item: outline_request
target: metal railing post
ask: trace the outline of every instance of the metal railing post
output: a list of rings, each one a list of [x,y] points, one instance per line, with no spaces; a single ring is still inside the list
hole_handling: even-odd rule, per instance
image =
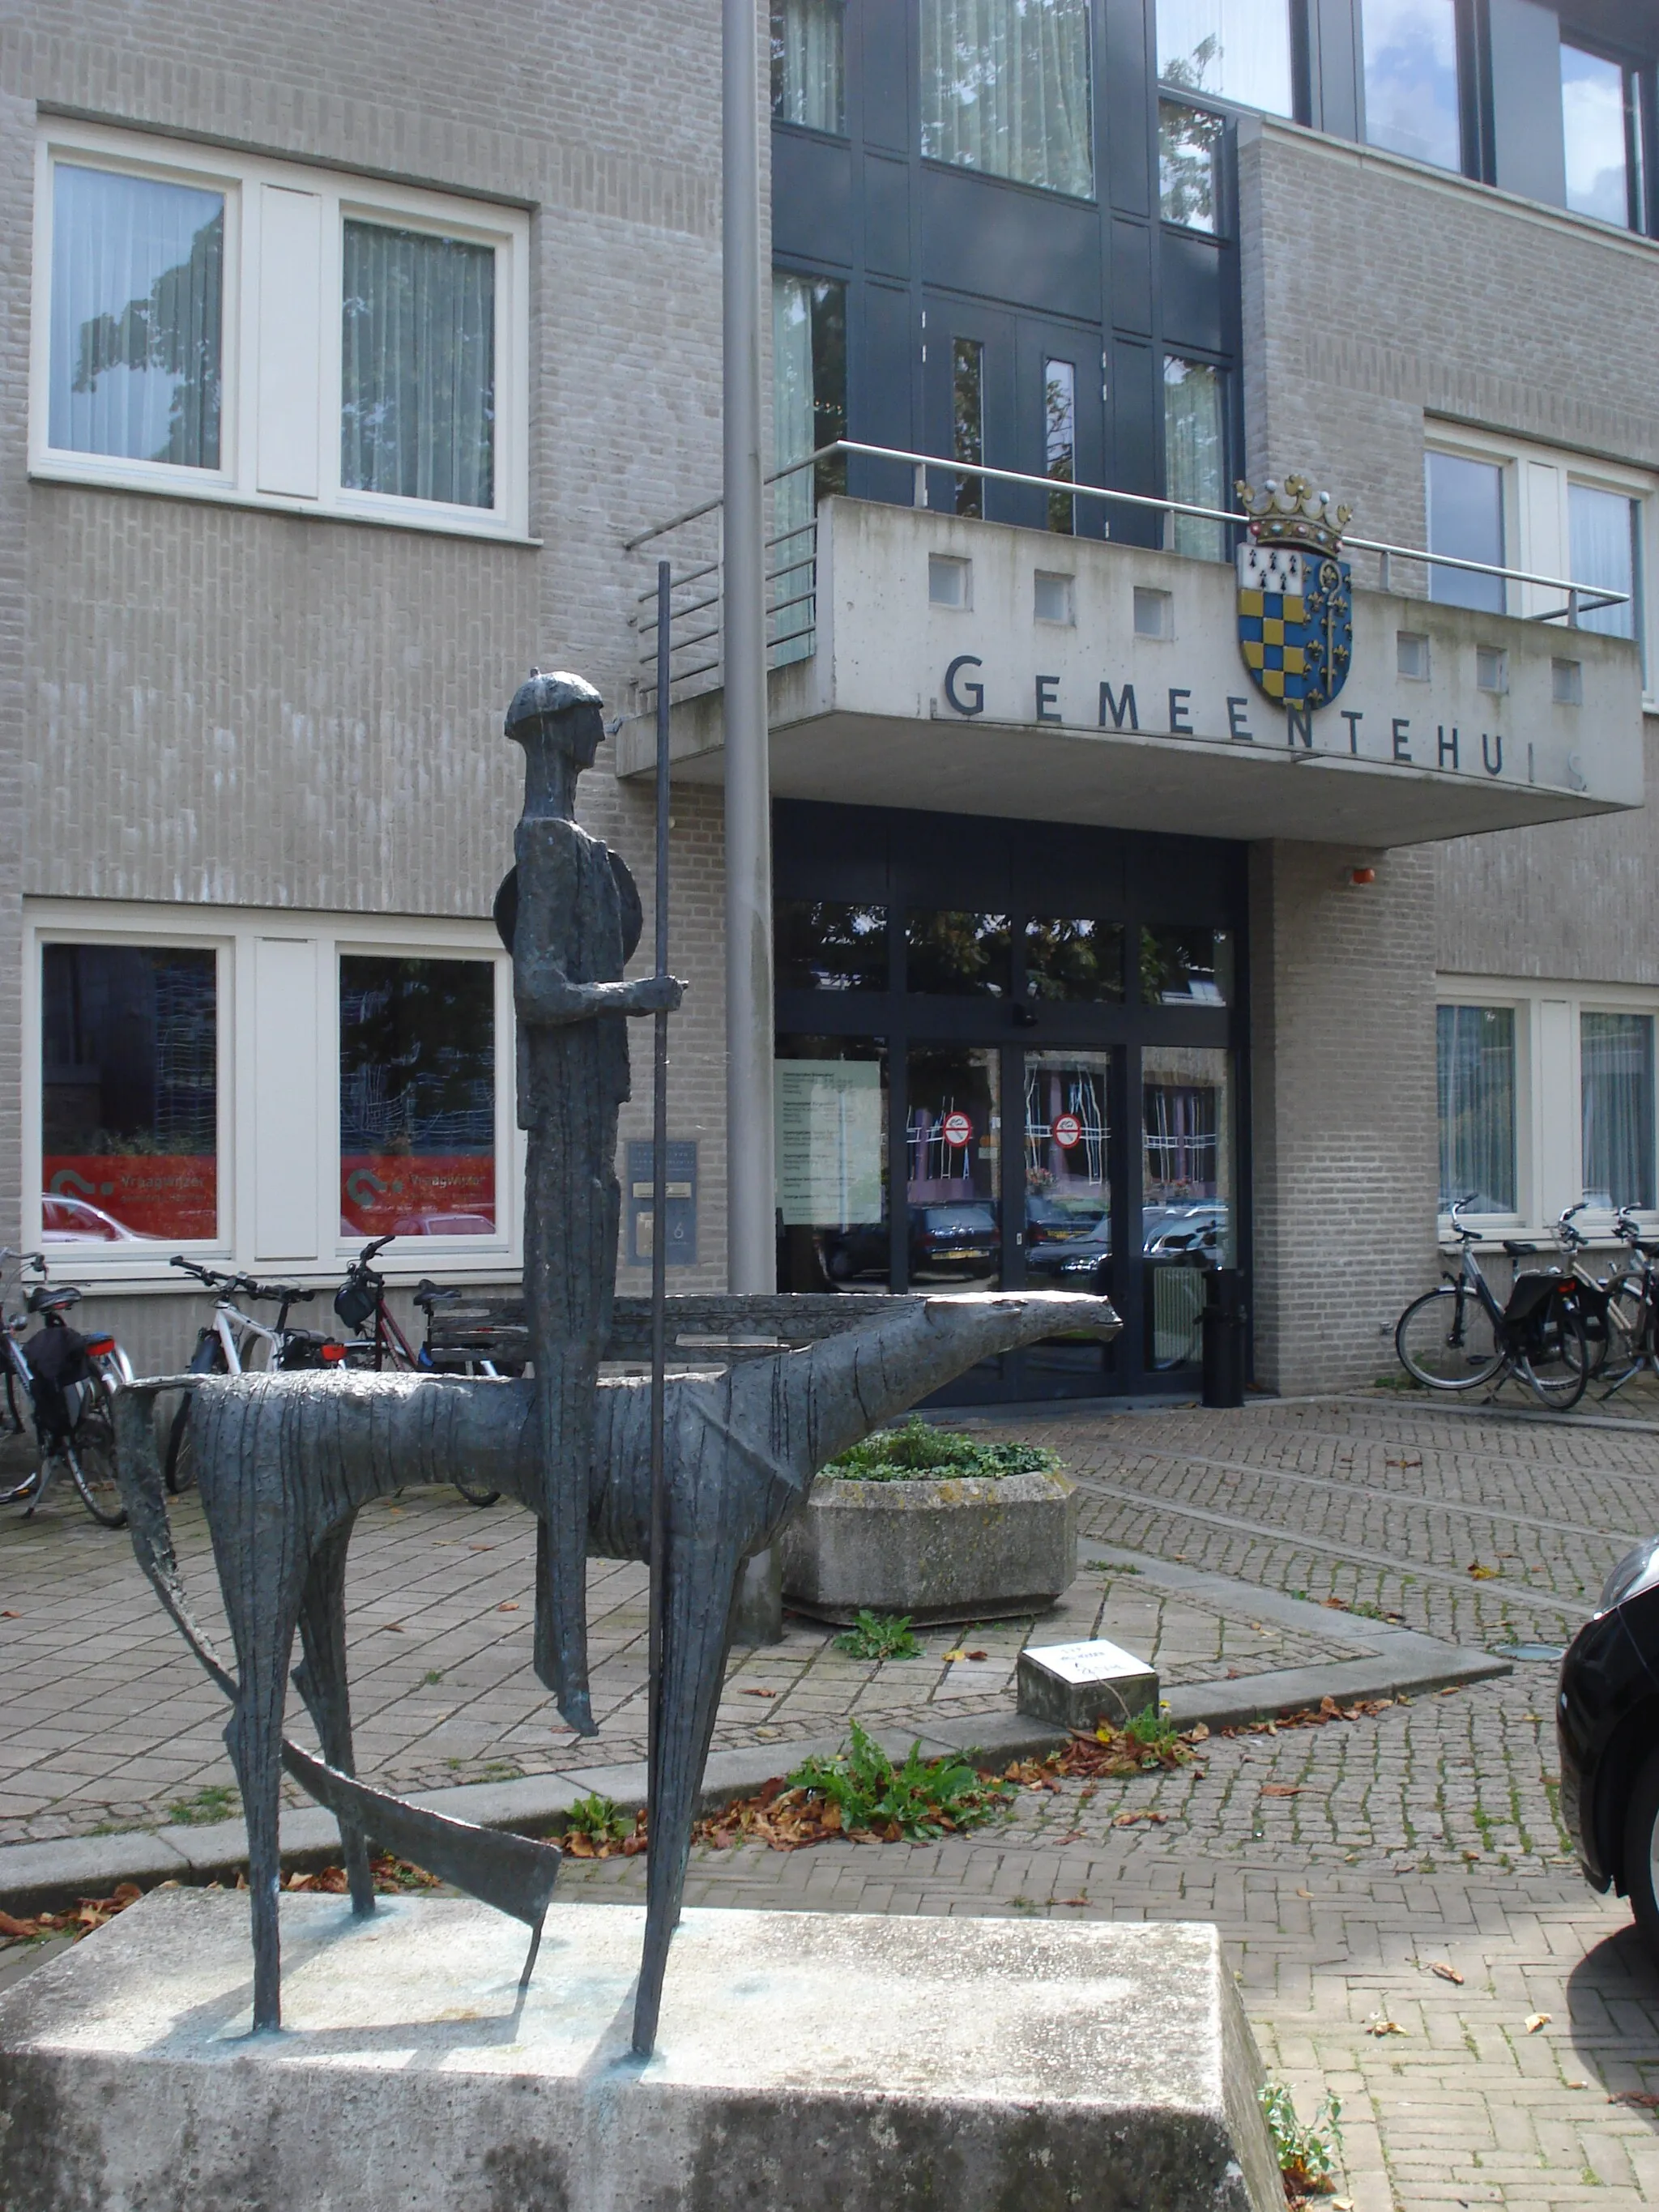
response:
[[[917,463],[914,470],[913,507],[924,510],[928,507],[928,496],[927,481],[927,469],[925,464]]]

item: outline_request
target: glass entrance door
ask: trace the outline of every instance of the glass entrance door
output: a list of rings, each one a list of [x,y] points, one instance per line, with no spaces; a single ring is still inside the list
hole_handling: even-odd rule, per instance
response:
[[[1121,1099],[1117,1095],[1120,1056],[1109,1051],[1048,1049],[1024,1053],[1024,1252],[1025,1283],[1030,1287],[1112,1296],[1121,1257],[1115,1249],[1115,1151],[1123,1121]],[[1113,1348],[1090,1339],[1061,1336],[1030,1347],[1024,1356],[1025,1386],[1033,1397],[1098,1392],[1113,1365]]]

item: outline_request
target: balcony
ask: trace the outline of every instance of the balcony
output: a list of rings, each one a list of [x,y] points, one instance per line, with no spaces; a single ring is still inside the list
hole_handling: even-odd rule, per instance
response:
[[[1301,719],[1257,691],[1240,657],[1234,564],[1131,544],[970,520],[934,510],[835,497],[821,503],[815,521],[775,540],[769,714],[771,788],[779,796],[1253,839],[1297,839],[1382,848],[1639,806],[1644,798],[1641,665],[1632,642],[1578,626],[1579,589],[1543,579],[1516,580],[1557,619],[1481,614],[1380,587],[1419,554],[1349,542],[1354,579],[1351,673],[1334,702]],[[671,747],[676,780],[718,785],[723,775],[718,556],[688,562],[676,605]],[[653,774],[655,741],[648,712],[623,726],[617,766],[623,777]],[[654,660],[654,617],[641,599],[646,653]]]

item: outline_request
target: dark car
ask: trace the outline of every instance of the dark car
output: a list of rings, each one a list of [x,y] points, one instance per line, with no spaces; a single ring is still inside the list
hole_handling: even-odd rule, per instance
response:
[[[993,1269],[1000,1259],[1000,1236],[997,1218],[990,1205],[971,1203],[920,1206],[910,1209],[909,1251],[911,1272],[967,1269],[977,1272]]]
[[[1562,1662],[1557,1708],[1562,1818],[1571,1837],[1583,1871],[1593,1887],[1628,1896],[1638,1929],[1655,1957],[1659,1959],[1659,1898],[1655,1897],[1659,1850],[1659,1537],[1630,1552],[1609,1573],[1596,1611],[1571,1644]]]

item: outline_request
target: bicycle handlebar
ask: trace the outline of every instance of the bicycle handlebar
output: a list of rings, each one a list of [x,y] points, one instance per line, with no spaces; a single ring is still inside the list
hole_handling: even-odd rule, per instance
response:
[[[351,1263],[353,1270],[367,1267],[383,1249],[395,1239],[396,1232],[391,1232],[366,1244],[356,1261]]]
[[[198,1278],[205,1286],[227,1294],[235,1293],[252,1299],[287,1304],[312,1301],[316,1296],[315,1289],[292,1284],[262,1284],[245,1274],[228,1275],[191,1261],[181,1255],[174,1255],[167,1264]]]

